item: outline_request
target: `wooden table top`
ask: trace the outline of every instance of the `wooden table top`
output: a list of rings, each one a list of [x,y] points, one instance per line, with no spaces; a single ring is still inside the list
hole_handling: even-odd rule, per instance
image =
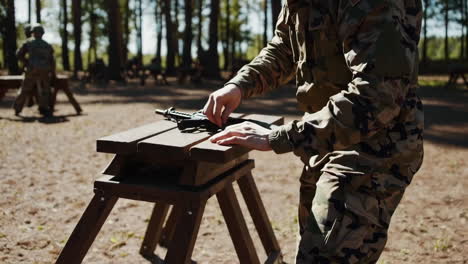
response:
[[[24,77],[23,75],[3,75],[5,76],[0,76],[0,90],[17,89],[20,87]],[[63,87],[68,87],[68,83],[69,77],[66,75],[57,75],[57,79],[55,81],[52,86],[54,86],[60,89],[65,88]]]
[[[212,143],[207,139],[213,134],[207,131],[184,132],[179,130],[174,122],[167,120],[162,120],[101,138],[97,140],[97,152],[120,154],[131,154],[136,153],[159,160],[188,160],[212,162],[219,163],[228,162],[249,152],[250,149],[238,146],[223,146]],[[266,115],[254,114],[242,115],[244,114],[232,114],[231,117],[240,117],[251,120],[260,121],[272,125],[280,125],[284,122],[283,117]]]
[[[21,81],[25,78],[24,77],[23,75],[3,75],[5,76],[0,76],[0,80],[3,81]],[[61,74],[57,75],[57,79],[68,79],[70,78],[66,75]]]

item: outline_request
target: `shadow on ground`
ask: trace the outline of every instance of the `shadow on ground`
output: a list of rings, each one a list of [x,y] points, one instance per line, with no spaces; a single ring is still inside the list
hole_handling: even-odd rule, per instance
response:
[[[35,116],[12,116],[14,117],[6,116],[0,116],[0,119],[6,120],[14,122],[21,122],[25,123],[38,122],[46,124],[53,124],[62,123],[70,121],[68,117],[80,116],[76,114],[71,114],[69,115],[57,115],[49,117]]]
[[[468,89],[452,88],[446,88],[442,86],[424,86],[420,88],[420,95],[424,102],[425,120],[425,139],[439,144],[452,145],[460,147],[468,147]]]

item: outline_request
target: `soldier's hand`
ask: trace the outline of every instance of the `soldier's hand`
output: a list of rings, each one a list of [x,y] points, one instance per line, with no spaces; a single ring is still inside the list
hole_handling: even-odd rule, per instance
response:
[[[241,145],[253,149],[263,151],[267,151],[272,150],[268,140],[268,136],[272,130],[270,130],[254,123],[246,121],[242,123],[229,126],[223,131],[211,137],[209,141],[222,145]]]
[[[220,127],[226,122],[230,114],[240,105],[241,99],[241,90],[237,85],[229,84],[224,87],[210,94],[209,98],[204,107],[203,112],[211,122],[215,124]]]

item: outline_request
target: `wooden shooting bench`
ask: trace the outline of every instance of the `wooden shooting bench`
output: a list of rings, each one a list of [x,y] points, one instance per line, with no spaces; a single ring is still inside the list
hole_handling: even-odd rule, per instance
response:
[[[468,67],[467,65],[459,64],[454,64],[456,65],[451,65],[449,68],[449,79],[446,85],[446,87],[448,87],[456,85],[459,78],[461,77],[463,80],[466,87],[467,89],[468,87],[468,82],[466,76],[465,78],[465,74],[468,74]]]
[[[52,85],[53,89],[51,99],[51,107],[53,111],[56,101],[57,94],[59,90],[63,91],[66,95],[69,101],[72,105],[77,113],[77,114],[81,114],[82,110],[79,104],[74,97],[69,87],[69,80],[68,76],[64,75],[57,75],[57,78]],[[0,76],[0,101],[2,100],[9,88],[10,89],[19,89],[25,76],[19,75],[7,75],[5,76]]]
[[[115,154],[114,158],[103,172],[103,176],[94,182],[94,196],[71,235],[56,262],[61,264],[81,263],[87,252],[116,202],[120,198],[151,202],[155,204],[140,251],[143,256],[153,256],[157,244],[167,246],[168,250],[164,260],[167,264],[182,264],[191,263],[191,258],[206,203],[209,198],[216,195],[218,201],[240,262],[247,264],[256,264],[260,262],[232,185],[237,181],[267,256],[265,263],[282,263],[281,252],[251,172],[254,167],[254,161],[248,158],[249,149],[238,146],[222,146],[212,143],[207,139],[213,134],[202,130],[180,131],[174,122],[167,120],[163,120],[98,139],[96,151]],[[245,115],[230,115],[260,121],[267,124],[283,124],[283,117],[262,115]],[[173,207],[168,217],[169,207]]]

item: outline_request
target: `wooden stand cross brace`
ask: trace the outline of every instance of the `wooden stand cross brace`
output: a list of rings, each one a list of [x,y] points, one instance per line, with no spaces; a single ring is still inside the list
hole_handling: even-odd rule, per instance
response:
[[[175,124],[166,120],[100,139],[96,142],[98,151],[117,154],[104,172],[104,176],[94,182],[95,194],[71,235],[60,255],[56,263],[81,263],[118,198],[124,198],[155,203],[140,251],[143,256],[152,256],[158,243],[168,248],[164,263],[190,263],[192,254],[206,203],[209,198],[216,195],[240,262],[254,264],[260,262],[233,188],[233,183],[237,181],[268,257],[265,263],[281,263],[281,252],[250,170],[254,169],[254,161],[248,159],[248,149],[238,147],[218,146],[205,140],[211,135],[204,131],[197,133],[184,133],[175,128]],[[282,118],[269,116],[252,115],[247,117],[278,124],[282,122]],[[169,215],[170,204],[172,209]]]

